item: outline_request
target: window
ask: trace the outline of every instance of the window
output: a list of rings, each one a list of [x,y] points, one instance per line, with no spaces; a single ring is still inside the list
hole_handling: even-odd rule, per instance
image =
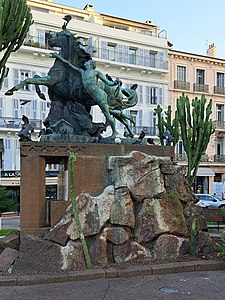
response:
[[[25,80],[25,79],[29,78],[29,72],[27,71],[20,71],[20,82]],[[25,85],[20,89],[26,90],[29,90],[29,85],[27,84]]]
[[[117,45],[108,43],[107,50],[108,48],[108,59],[111,61],[115,61],[116,55],[116,46]]]
[[[179,81],[186,82],[186,67],[182,66],[177,66],[177,80]]]
[[[217,138],[216,145],[216,154],[219,155],[223,155],[224,151],[223,150],[224,138]]]
[[[136,49],[132,48],[129,48],[128,52],[129,58],[129,63],[132,64],[136,64]]]
[[[217,72],[217,87],[222,87],[223,89],[224,85],[224,73],[221,73]]]
[[[219,121],[224,121],[224,105],[218,104],[216,104],[216,120]]]
[[[179,140],[176,147],[177,154],[185,154],[185,151],[183,145],[183,141],[181,140]]]
[[[156,66],[156,56],[157,52],[153,51],[150,51],[149,54],[150,63],[150,67],[151,67],[155,68]]]
[[[205,70],[199,69],[197,69],[196,74],[196,83],[199,84],[204,84],[205,82]]]
[[[138,115],[137,111],[132,110],[131,109],[129,114],[132,116],[135,123],[136,125],[137,123],[137,113]],[[132,126],[133,126],[133,125],[132,124]]]
[[[157,104],[157,88],[153,87],[151,87],[151,96],[150,103],[153,104]]]
[[[22,107],[21,112],[22,115],[24,115],[29,118],[31,117],[31,102],[27,102],[25,105],[21,106]]]

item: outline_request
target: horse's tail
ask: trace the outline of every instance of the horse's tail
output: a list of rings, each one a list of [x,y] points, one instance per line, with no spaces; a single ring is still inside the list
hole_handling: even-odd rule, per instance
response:
[[[123,88],[121,89],[123,94],[127,97],[127,100],[125,101],[123,101],[123,109],[127,109],[127,108],[135,106],[138,102],[138,96],[136,90],[132,89],[129,89]]]

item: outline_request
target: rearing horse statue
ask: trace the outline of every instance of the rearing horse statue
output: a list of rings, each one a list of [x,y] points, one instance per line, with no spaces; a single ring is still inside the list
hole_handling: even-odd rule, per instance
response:
[[[112,81],[104,77],[98,70],[88,70],[92,72],[87,76],[87,67],[92,61],[91,55],[82,48],[78,37],[74,36],[66,27],[67,23],[62,26],[62,31],[54,35],[50,35],[48,44],[52,47],[58,47],[61,49],[59,54],[53,53],[52,56],[56,58],[52,67],[48,72],[47,76],[43,77],[36,75],[32,78],[28,78],[16,85],[4,94],[11,95],[27,84],[34,84],[39,95],[42,99],[46,99],[41,92],[39,86],[42,85],[48,87],[48,93],[51,104],[50,110],[47,118],[43,124],[47,124],[50,129],[62,119],[70,124],[73,129],[73,133],[78,135],[95,136],[99,133],[100,128],[103,128],[102,123],[94,123],[90,114],[91,107],[94,105],[99,105],[106,119],[106,124],[112,128],[112,137],[116,137],[117,133],[115,129],[114,118],[118,119],[128,129],[130,136],[134,136],[128,122],[135,124],[131,116],[124,113],[123,109],[131,107],[137,104],[138,99],[137,97],[136,88],[126,89],[121,88],[121,81],[118,79]],[[92,81],[88,82],[83,80],[89,80],[92,75],[100,74]],[[97,82],[99,77],[104,82]],[[90,91],[95,87],[95,92]],[[99,94],[103,95],[100,98]]]

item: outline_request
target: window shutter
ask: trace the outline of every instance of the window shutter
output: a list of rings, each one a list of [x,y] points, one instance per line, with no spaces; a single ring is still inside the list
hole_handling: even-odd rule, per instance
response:
[[[138,95],[138,103],[143,103],[143,86],[141,85],[139,85],[137,89]]]
[[[31,90],[31,91],[35,92],[36,91],[35,86],[33,83],[31,86],[30,84]],[[31,72],[31,77],[33,78],[36,74],[36,72],[34,71]]]
[[[43,29],[37,29],[38,33],[38,40],[40,47],[46,48],[45,47],[45,30]]]
[[[150,59],[149,50],[148,49],[144,49],[144,66],[148,66],[149,68],[150,64]]]
[[[129,47],[125,45],[123,45],[123,62],[128,63],[129,61]]]
[[[139,110],[138,113],[138,117],[137,115],[138,119],[138,122],[139,126],[142,126],[142,117],[143,113],[142,110]]]
[[[146,92],[146,104],[150,104],[151,98],[151,90],[150,86],[146,86],[145,88]]]
[[[47,93],[47,87],[45,85],[41,85],[41,90],[43,93]],[[42,72],[41,75],[41,77],[45,77],[47,74]]]
[[[162,52],[158,52],[159,66],[158,67],[162,69],[164,69],[164,53]]]
[[[162,104],[163,102],[162,88],[158,88],[158,96],[157,94],[158,98],[158,104]]]
[[[123,62],[123,45],[119,44],[118,47],[118,60],[119,62]]]
[[[102,41],[101,41],[101,58],[104,59],[108,59],[107,43],[108,42]]]
[[[13,75],[14,85],[20,84],[19,83],[19,70],[17,69],[13,69]]]
[[[140,48],[138,50],[138,64],[143,66],[144,64],[144,49]]]

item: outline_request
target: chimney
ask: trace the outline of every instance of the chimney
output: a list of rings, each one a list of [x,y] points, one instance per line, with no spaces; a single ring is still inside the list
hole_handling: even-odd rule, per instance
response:
[[[210,44],[207,50],[207,56],[212,57],[214,57],[215,59],[216,55],[216,47],[214,43]]]

